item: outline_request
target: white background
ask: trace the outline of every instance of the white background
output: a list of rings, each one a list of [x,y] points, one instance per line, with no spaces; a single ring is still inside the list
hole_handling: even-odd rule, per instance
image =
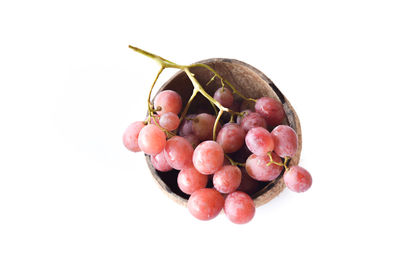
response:
[[[399,204],[399,123],[400,15],[395,1],[168,1],[0,1],[0,266],[316,266],[399,266],[400,231]],[[159,190],[151,177],[141,153],[133,154],[123,147],[121,137],[126,125],[143,118],[146,108],[146,94],[158,69],[154,62],[128,49],[130,43],[179,63],[186,64],[212,57],[234,58],[247,62],[267,74],[290,100],[300,116],[304,137],[301,164],[313,174],[314,185],[306,194],[296,194],[285,190],[280,196],[257,210],[254,220],[246,225],[233,225],[222,215],[209,222],[196,221],[187,211],[170,200]],[[162,75],[161,82],[169,78],[175,71],[168,71]]]

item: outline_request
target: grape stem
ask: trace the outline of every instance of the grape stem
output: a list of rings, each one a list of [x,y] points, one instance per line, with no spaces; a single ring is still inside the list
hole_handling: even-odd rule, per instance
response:
[[[272,152],[268,152],[268,154],[267,154],[270,160],[267,164],[267,166],[270,166],[271,164],[275,164],[275,165],[284,167],[286,171],[289,169],[287,165],[288,165],[288,160],[289,162],[290,157],[286,156],[285,158],[284,156],[284,160],[283,164],[282,162],[275,162],[272,157]]]
[[[231,165],[245,167],[245,163],[242,163],[236,162],[226,154],[224,154],[225,156],[231,164]]]

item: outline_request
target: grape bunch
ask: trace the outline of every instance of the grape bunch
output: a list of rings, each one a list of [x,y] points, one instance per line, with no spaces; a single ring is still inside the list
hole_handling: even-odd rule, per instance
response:
[[[123,142],[126,148],[134,152],[142,151],[146,154],[151,156],[151,162],[155,169],[161,172],[167,172],[173,169],[178,170],[177,183],[180,190],[184,193],[190,195],[187,206],[190,213],[199,220],[209,220],[217,216],[223,208],[226,215],[232,222],[240,224],[249,222],[255,214],[255,206],[251,195],[255,193],[260,182],[272,182],[284,171],[283,178],[287,187],[294,192],[303,192],[310,188],[312,179],[308,171],[299,166],[288,167],[288,162],[297,152],[298,141],[296,132],[290,127],[282,124],[286,116],[282,104],[274,98],[264,97],[254,100],[254,105],[247,103],[241,105],[242,111],[238,112],[235,120],[232,115],[231,120],[222,125],[215,115],[206,113],[188,114],[183,117],[178,117],[182,110],[182,100],[180,95],[174,91],[167,90],[159,93],[154,100],[154,115],[148,117],[146,121],[138,121],[131,124],[126,130],[123,136]],[[222,87],[216,90],[213,98],[226,108],[231,108],[235,104],[233,92],[229,89]],[[216,138],[212,139],[215,124]],[[238,158],[246,162],[237,162]],[[206,186],[212,183],[211,188]]]

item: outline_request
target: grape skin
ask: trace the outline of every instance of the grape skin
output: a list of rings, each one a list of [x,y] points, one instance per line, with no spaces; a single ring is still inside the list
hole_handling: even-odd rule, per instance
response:
[[[179,131],[179,135],[184,137],[185,136],[191,134],[193,134],[192,125],[192,119],[193,119],[198,115],[193,114],[189,114],[188,116],[187,114],[181,123]]]
[[[267,128],[267,124],[265,119],[259,114],[255,112],[253,112],[243,117],[240,124],[243,129],[247,132],[251,129],[256,127],[260,127]]]
[[[249,114],[253,112],[249,109],[247,109],[242,111],[241,110],[242,115],[238,115],[236,121],[239,125],[240,125],[243,118]]]
[[[196,191],[190,196],[188,202],[187,206],[190,213],[196,218],[200,220],[210,220],[214,218],[219,214],[222,209],[224,205],[224,200],[223,196],[219,192],[214,189],[207,188],[203,188]]]
[[[220,144],[223,149],[225,153],[232,153],[237,151],[243,146],[246,133],[245,132],[238,124],[234,123],[226,123],[222,128],[218,134],[217,139],[217,143]]]
[[[174,91],[170,90],[166,90],[157,94],[154,101],[154,105],[155,109],[161,108],[161,110],[157,111],[157,114],[161,115],[168,112],[172,112],[176,114],[177,114],[181,111],[182,105],[182,100],[180,95]]]
[[[270,161],[269,156],[258,156],[253,154],[249,156],[246,162],[246,166],[245,167],[248,174],[253,178],[259,181],[271,181],[275,179],[279,176],[282,171],[283,167],[275,164],[270,164],[268,167],[267,165]],[[276,162],[281,163],[281,158],[272,152],[272,159]]]
[[[279,156],[283,158],[287,156],[292,157],[296,154],[298,146],[298,140],[296,132],[290,127],[285,125],[280,125],[276,127],[275,127],[271,133],[272,136],[274,141],[274,152]]]
[[[234,98],[232,93],[229,89],[222,87],[218,89],[215,91],[213,98],[218,101],[221,105],[227,108],[231,107],[234,101]]]
[[[202,114],[198,114],[192,122],[192,129],[194,134],[202,141],[206,140],[213,139],[213,129],[216,118],[215,116],[205,113],[200,113]],[[219,123],[218,122],[217,130],[216,134],[217,133],[221,127]]]
[[[258,156],[264,156],[268,154],[268,152],[270,152],[274,150],[274,141],[272,135],[264,128],[260,127],[257,127],[250,129],[246,135],[245,140],[246,145],[250,151]]]
[[[173,168],[177,170],[181,170],[190,167],[192,164],[192,158],[194,150],[192,146],[185,138],[179,136],[175,136],[167,141],[164,151],[165,157],[169,165]]]
[[[309,172],[303,168],[299,166],[293,166],[287,171],[286,171],[283,177],[285,183],[288,188],[293,191],[299,193],[307,191],[311,186],[312,184],[312,178]]]
[[[190,135],[185,135],[184,138],[192,144],[193,148],[196,148],[200,142],[199,138],[196,135],[192,134],[188,134]]]
[[[224,211],[229,220],[234,223],[239,224],[244,224],[249,222],[254,217],[255,213],[255,206],[254,202],[250,196],[243,192],[237,191],[231,193],[226,197],[224,207]]]
[[[154,168],[159,171],[164,172],[165,172],[169,171],[173,169],[168,163],[164,155],[164,154],[163,150],[162,152],[154,156],[153,154],[151,157],[151,162]]]
[[[263,188],[266,184],[265,182],[261,182],[254,179],[250,177],[244,168],[241,168],[241,182],[240,186],[237,189],[237,191],[241,191],[246,193],[251,196]]]
[[[160,126],[169,131],[172,131],[178,128],[180,121],[179,117],[174,113],[170,112],[166,112],[168,113],[163,113],[160,117],[159,122]]]
[[[266,120],[268,126],[271,127],[281,124],[285,116],[285,114],[282,103],[277,100],[273,98],[267,97],[263,97],[256,100],[255,108],[256,112],[262,115]]]
[[[145,153],[149,155],[156,155],[160,153],[164,148],[166,144],[166,136],[164,132],[158,127],[154,125],[150,124],[149,124],[142,128],[142,129],[139,134],[138,141],[139,146],[141,150]]]
[[[206,187],[208,180],[208,176],[204,175],[200,173],[193,167],[189,167],[184,169],[179,172],[177,180],[178,184],[178,186],[182,192],[183,192],[190,195],[191,194],[200,189]]]
[[[208,175],[212,174],[222,167],[224,160],[224,153],[222,148],[219,144],[214,141],[204,141],[198,145],[194,151],[193,156],[193,163],[195,167],[199,172],[203,174]]]
[[[141,150],[138,144],[138,137],[140,132],[145,125],[142,121],[136,121],[128,126],[123,135],[123,143],[125,147],[129,150],[133,152],[137,152],[141,151]]]
[[[216,172],[214,174],[213,178],[213,182],[214,188],[220,192],[225,194],[230,193],[236,190],[239,186],[241,182],[241,173],[240,169],[236,166],[230,165],[225,165]]]

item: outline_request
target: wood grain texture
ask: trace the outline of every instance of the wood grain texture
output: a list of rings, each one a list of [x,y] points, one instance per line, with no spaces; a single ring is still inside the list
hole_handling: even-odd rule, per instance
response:
[[[299,161],[302,147],[302,140],[301,129],[299,119],[294,109],[286,98],[267,76],[255,68],[243,62],[233,59],[213,58],[197,62],[206,64],[215,69],[221,76],[232,84],[239,91],[247,97],[258,98],[265,96],[271,97],[280,101],[283,105],[286,115],[284,123],[292,127],[296,132],[298,136],[298,150],[295,156],[291,160],[289,165],[297,165]],[[177,179],[178,171],[172,171],[164,173],[156,171],[151,163],[149,155],[145,157],[152,176],[161,189],[170,198],[179,204],[186,206],[187,200],[189,196],[181,192],[177,185]],[[192,92],[193,87],[189,79],[184,72],[179,71],[158,90],[172,90],[178,92],[182,98],[183,106],[186,104]],[[278,195],[285,187],[281,174],[278,178],[268,184],[263,188],[252,196],[257,207],[263,205]],[[213,74],[204,68],[195,67],[191,68],[191,72],[195,74],[196,79],[201,83],[206,91],[211,95],[221,86],[218,77],[206,87],[206,83],[212,78]],[[198,94],[190,107],[188,114],[204,112],[213,113],[210,103],[200,94]]]

